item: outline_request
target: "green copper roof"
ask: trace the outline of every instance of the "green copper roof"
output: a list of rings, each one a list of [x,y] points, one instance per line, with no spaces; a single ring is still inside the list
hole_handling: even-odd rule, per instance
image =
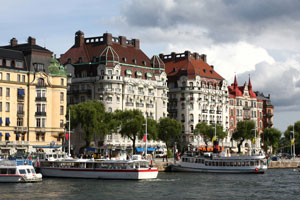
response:
[[[60,76],[65,77],[67,76],[65,67],[61,65],[60,64],[56,59],[52,57],[50,61],[50,66],[48,68],[49,74],[52,76]]]

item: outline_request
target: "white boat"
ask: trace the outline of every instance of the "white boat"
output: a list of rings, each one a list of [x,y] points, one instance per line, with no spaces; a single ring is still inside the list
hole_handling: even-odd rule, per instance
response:
[[[27,163],[27,164],[23,161],[19,161],[1,160],[0,163],[0,182],[4,182],[7,183],[9,182],[13,183],[22,182],[37,182],[42,181],[42,175],[36,173],[34,168],[31,163]]]
[[[210,155],[196,155],[192,153],[183,155],[179,162],[179,163],[171,165],[171,171],[192,172],[217,173],[263,173],[267,170],[267,166],[265,156],[259,155],[247,156],[233,156],[229,155],[225,156],[211,153]]]
[[[158,169],[150,166],[148,160],[107,160],[101,159],[97,160],[91,159],[65,159],[61,160],[56,160],[40,161],[40,171],[44,176],[51,177],[79,178],[109,179],[131,179],[135,180],[144,179],[153,179],[157,178],[158,173]]]

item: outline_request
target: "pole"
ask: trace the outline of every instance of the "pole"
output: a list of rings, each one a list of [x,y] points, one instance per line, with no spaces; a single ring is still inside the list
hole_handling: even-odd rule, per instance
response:
[[[255,137],[254,150],[254,154],[256,154],[256,126],[255,128]]]
[[[146,115],[146,119],[145,132],[146,137],[145,146],[145,155],[147,158],[147,117]]]
[[[71,156],[71,147],[70,149],[71,145],[70,141],[71,139],[70,126],[70,108],[69,110],[69,119],[68,123],[69,121],[68,128],[69,129],[68,132],[69,136],[68,147],[68,155]]]
[[[293,158],[295,161],[295,137],[294,128],[295,124],[293,127]]]

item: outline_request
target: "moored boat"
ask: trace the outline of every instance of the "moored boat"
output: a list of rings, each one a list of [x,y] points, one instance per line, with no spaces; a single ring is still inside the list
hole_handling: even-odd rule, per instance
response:
[[[31,161],[18,160],[14,161],[8,160],[1,160],[0,163],[0,182],[6,182],[4,183],[12,182],[10,183],[25,182],[37,182],[42,181],[42,175],[36,173],[34,168],[30,162]]]
[[[107,160],[101,159],[97,160],[91,159],[65,159],[61,160],[40,161],[40,170],[43,176],[52,177],[78,178],[83,178],[106,179],[130,179],[134,180],[145,179],[152,179],[157,178],[158,173],[158,169],[150,166],[148,160]]]
[[[193,172],[216,173],[263,173],[267,170],[267,168],[265,156],[259,155],[254,155],[250,156],[246,155],[242,156],[228,156],[230,155],[225,156],[221,154],[203,154],[187,153],[181,157],[181,159],[178,163],[171,166],[172,171]]]

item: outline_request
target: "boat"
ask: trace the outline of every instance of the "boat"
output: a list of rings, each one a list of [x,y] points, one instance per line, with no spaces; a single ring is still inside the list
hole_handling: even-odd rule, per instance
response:
[[[132,180],[149,179],[153,179],[157,178],[158,173],[158,169],[151,166],[148,160],[137,159],[127,160],[119,160],[97,159],[82,159],[60,159],[54,160],[40,161],[40,165],[39,169],[43,176],[50,177],[78,178],[103,179],[125,179]]]
[[[13,160],[15,161],[7,160],[1,160],[0,163],[0,182],[10,183],[27,182],[38,182],[42,181],[42,175],[35,172],[35,170],[33,166],[32,165],[31,161],[27,160]]]
[[[178,163],[171,165],[171,171],[190,172],[217,173],[252,173],[259,174],[263,173],[267,170],[267,166],[265,156],[261,155],[254,155],[232,156],[229,154],[216,153],[208,152],[210,153],[196,152],[190,152],[183,155]]]

